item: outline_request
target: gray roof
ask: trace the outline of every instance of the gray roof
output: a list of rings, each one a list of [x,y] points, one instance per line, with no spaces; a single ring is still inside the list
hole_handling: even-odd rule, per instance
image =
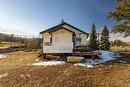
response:
[[[73,26],[65,22],[62,22],[62,23],[53,27],[48,29],[41,32],[39,33],[42,34],[46,32],[50,32],[48,33],[53,32],[59,29],[64,28],[66,30],[74,33],[74,32],[63,27],[61,26],[66,25],[67,25],[83,33],[87,35],[89,35],[89,34]]]

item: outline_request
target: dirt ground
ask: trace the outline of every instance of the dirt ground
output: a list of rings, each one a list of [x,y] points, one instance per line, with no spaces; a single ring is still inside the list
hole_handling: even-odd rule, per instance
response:
[[[112,48],[111,46],[111,51],[120,52],[122,52],[130,54],[130,46],[126,46],[122,47],[123,46],[116,47],[118,46],[113,46]]]
[[[112,61],[105,64],[102,64],[96,65],[92,68],[85,67],[81,66],[74,66],[73,64],[67,63],[61,65],[49,66],[43,67],[45,66],[35,66],[31,64],[38,62],[39,61],[37,57],[36,58],[37,53],[35,52],[16,52],[14,53],[5,54],[9,56],[6,57],[8,58],[0,59],[0,75],[5,74],[6,72],[6,76],[2,77],[0,77],[0,87],[130,87],[130,64],[129,62],[124,64],[117,61]],[[129,56],[127,57],[129,58],[125,58],[122,60],[129,61],[130,61]]]

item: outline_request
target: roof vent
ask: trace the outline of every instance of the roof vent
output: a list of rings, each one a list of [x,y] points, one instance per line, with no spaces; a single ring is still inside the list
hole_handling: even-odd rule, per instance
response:
[[[61,23],[64,23],[64,20],[62,19]]]

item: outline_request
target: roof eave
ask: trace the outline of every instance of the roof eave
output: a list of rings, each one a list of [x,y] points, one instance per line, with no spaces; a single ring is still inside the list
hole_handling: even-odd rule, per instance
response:
[[[68,24],[66,25],[73,27],[75,29],[76,29],[81,32],[87,35],[89,35],[89,34],[73,26],[69,24],[64,22],[64,24]]]
[[[72,31],[67,29],[68,28],[60,27],[52,31],[50,31],[50,32],[46,30],[39,33],[41,34],[46,33],[46,32],[51,33],[56,31],[62,28],[63,29],[64,29],[74,34],[76,33]]]
[[[73,27],[75,29],[87,35],[89,35],[89,34],[65,22],[64,22],[60,24],[55,27],[58,27],[61,28],[61,27],[59,27],[60,26],[64,25],[64,24],[67,24],[69,26]],[[42,34],[48,31],[48,29],[41,32],[39,33]],[[54,28],[54,27],[51,27]],[[63,27],[62,28],[63,28]]]

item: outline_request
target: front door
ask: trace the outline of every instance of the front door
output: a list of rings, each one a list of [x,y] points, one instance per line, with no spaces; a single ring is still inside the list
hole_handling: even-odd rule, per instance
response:
[[[54,50],[56,51],[60,51],[62,43],[62,36],[60,35],[55,35],[54,38]]]

